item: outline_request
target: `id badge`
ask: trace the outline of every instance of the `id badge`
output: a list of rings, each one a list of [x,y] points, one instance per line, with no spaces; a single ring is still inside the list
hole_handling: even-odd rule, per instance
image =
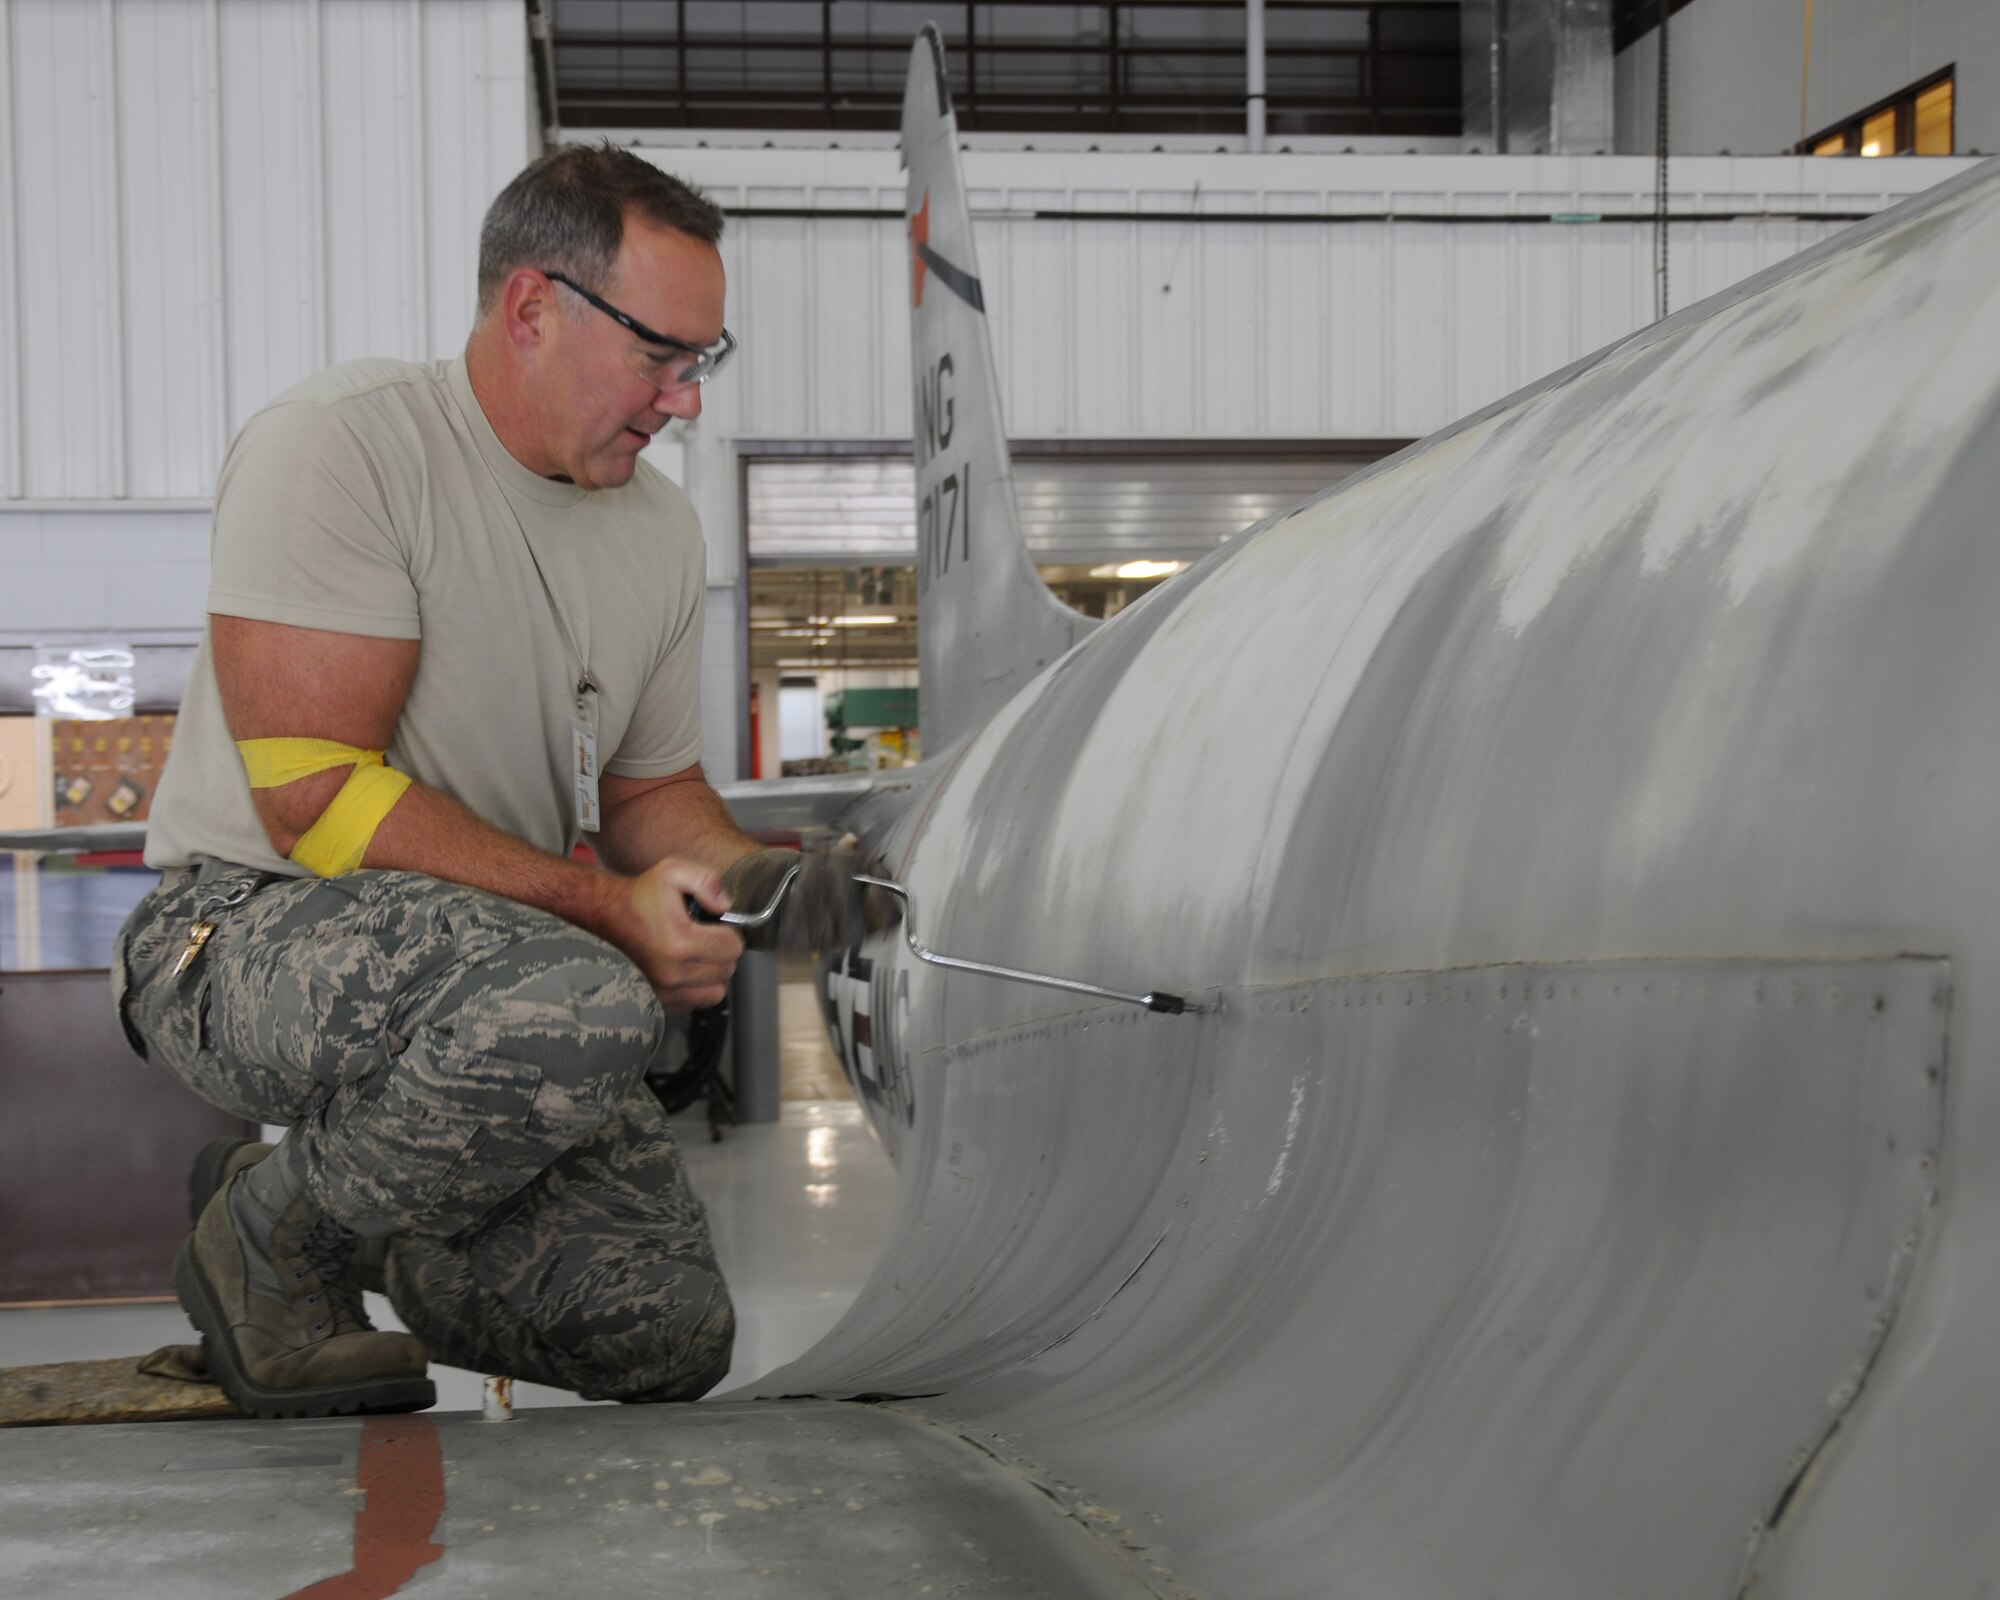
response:
[[[585,833],[596,833],[600,827],[599,790],[596,736],[593,728],[580,718],[573,722],[573,755],[576,813],[579,828]]]

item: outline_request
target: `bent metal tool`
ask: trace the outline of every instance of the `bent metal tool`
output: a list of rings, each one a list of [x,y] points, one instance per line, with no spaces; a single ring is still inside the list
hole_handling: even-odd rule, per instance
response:
[[[905,941],[912,954],[928,964],[1137,1005],[1164,1015],[1198,1014],[1202,1008],[1179,995],[1163,992],[1133,993],[1067,978],[950,956],[928,949],[919,940],[916,928],[917,907],[910,889],[887,879],[857,874],[854,881],[875,887],[898,897],[906,907],[903,923]]]
[[[769,923],[779,910],[788,892],[799,876],[802,867],[794,864],[778,883],[764,907],[757,912],[728,911],[720,913],[710,912],[689,895],[685,900],[690,917],[697,922],[720,923],[736,929],[758,929]]]

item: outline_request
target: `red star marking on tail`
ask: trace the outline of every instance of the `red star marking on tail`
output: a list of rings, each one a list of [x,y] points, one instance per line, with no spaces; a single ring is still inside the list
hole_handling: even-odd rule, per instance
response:
[[[919,248],[928,244],[928,193],[926,190],[921,208],[910,217],[909,228],[912,244],[913,284],[914,305],[920,308],[923,297],[926,267]]]

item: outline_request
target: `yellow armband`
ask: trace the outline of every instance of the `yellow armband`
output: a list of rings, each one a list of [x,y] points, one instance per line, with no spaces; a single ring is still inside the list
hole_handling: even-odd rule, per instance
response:
[[[270,738],[236,741],[252,789],[279,787],[317,773],[345,766],[353,768],[349,778],[310,829],[296,843],[289,858],[321,877],[334,877],[358,868],[374,833],[410,784],[409,775],[383,765],[383,753],[320,739]]]

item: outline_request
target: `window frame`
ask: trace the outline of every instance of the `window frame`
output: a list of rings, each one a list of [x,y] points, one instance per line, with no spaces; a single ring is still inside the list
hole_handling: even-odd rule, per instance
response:
[[[1956,154],[1956,102],[1955,61],[1904,88],[1813,133],[1795,146],[1795,153],[1806,156],[1822,155],[1860,157],[1863,127],[1888,110],[1895,113],[1895,148],[1884,155],[1915,154],[1916,107],[1919,97],[1946,83],[1952,87],[1948,154]],[[1843,141],[1841,150],[1821,152],[1818,147],[1837,137]]]

